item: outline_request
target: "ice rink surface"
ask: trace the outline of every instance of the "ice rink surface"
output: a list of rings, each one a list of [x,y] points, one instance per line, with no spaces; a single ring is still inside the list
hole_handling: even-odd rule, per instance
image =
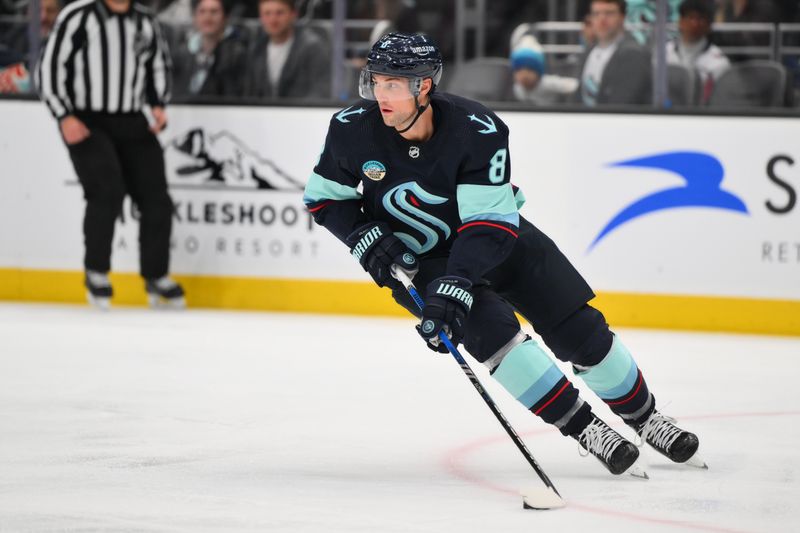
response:
[[[86,307],[0,304],[0,532],[9,532],[414,532],[683,531],[750,532],[800,531],[800,386],[800,338],[617,330],[639,363],[662,409],[699,435],[708,471],[670,464],[650,449],[643,454],[650,481],[609,475],[595,459],[579,457],[578,447],[519,406],[476,362],[471,365],[567,501],[567,508],[553,511],[523,511],[518,490],[540,483],[451,357],[427,351],[408,320],[207,311],[168,312],[118,307],[105,314]],[[632,438],[632,434],[580,383],[576,383],[601,416]]]

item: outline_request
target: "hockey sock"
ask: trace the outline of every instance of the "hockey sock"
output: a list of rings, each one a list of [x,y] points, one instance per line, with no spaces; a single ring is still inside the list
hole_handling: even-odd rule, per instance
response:
[[[521,403],[528,409],[548,423],[554,425],[565,435],[573,434],[582,430],[591,421],[591,407],[579,398],[578,392],[545,352],[530,337],[518,335],[519,342],[503,353],[497,354],[488,360],[497,365],[492,370],[492,376]]]
[[[596,365],[589,367],[573,365],[575,373],[618,415],[629,425],[636,427],[647,419],[655,408],[655,397],[650,393],[641,371],[636,364],[628,350],[615,334],[609,353]]]

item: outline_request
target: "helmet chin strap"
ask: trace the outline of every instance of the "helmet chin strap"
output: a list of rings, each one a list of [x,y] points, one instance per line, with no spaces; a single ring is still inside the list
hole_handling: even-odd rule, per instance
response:
[[[427,108],[428,104],[420,105],[417,94],[414,97],[415,104],[417,108],[417,112],[415,116],[409,125],[405,128],[401,130],[396,131],[401,134],[411,129],[419,118]]]

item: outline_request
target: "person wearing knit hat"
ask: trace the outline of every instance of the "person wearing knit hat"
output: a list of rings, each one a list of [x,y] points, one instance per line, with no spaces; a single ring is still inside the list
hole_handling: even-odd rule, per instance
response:
[[[514,82],[513,87],[513,99],[520,102],[542,105],[557,103],[576,90],[579,83],[576,79],[546,74],[546,61],[542,47],[536,38],[530,34],[525,34],[520,37],[513,47],[510,60]]]
[[[511,54],[512,69],[515,71],[522,68],[526,68],[535,71],[541,77],[545,71],[545,59],[543,50],[540,44],[533,35],[528,34],[522,36],[517,45]]]

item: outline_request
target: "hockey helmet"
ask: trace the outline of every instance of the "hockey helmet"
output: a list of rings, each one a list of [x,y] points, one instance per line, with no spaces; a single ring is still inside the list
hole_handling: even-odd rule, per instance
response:
[[[387,91],[389,98],[403,99],[419,96],[422,80],[430,77],[433,83],[431,93],[435,90],[441,79],[442,73],[442,58],[438,46],[424,34],[413,34],[393,32],[384,36],[374,44],[367,58],[367,63],[360,75],[359,94],[363,99],[376,100],[374,74],[408,79],[408,85],[400,91]]]

